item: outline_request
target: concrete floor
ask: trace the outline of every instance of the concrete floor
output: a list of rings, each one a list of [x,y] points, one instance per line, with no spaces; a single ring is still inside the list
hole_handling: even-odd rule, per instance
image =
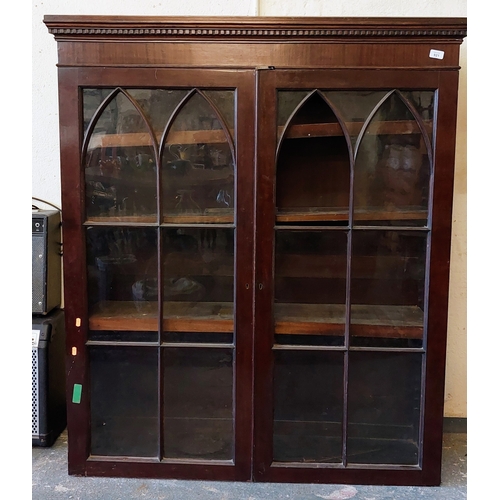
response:
[[[341,485],[279,484],[164,480],[79,477],[69,476],[67,472],[67,434],[64,430],[51,448],[32,447],[32,500],[55,500],[59,499],[88,500],[257,500],[341,500],[349,499],[360,500],[456,500],[467,497],[467,433],[448,433],[444,434],[442,483],[441,487],[400,487]]]

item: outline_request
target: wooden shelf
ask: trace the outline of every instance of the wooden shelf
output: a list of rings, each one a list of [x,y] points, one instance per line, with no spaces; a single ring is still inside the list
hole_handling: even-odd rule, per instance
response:
[[[147,133],[125,133],[123,134],[111,134],[93,135],[90,140],[88,149],[91,150],[112,147],[121,147],[125,148],[130,147],[139,147],[152,146],[152,142],[151,135]],[[178,131],[170,131],[168,135],[168,144],[207,144],[212,143],[216,144],[227,143],[227,137],[223,130]],[[159,136],[155,140],[160,141]],[[234,130],[229,132],[233,134]]]
[[[210,302],[178,302],[170,301],[163,304],[163,331],[182,332],[233,332],[234,328],[233,313],[233,304],[229,302],[220,303]],[[99,302],[89,316],[89,330],[148,331],[158,331],[158,302],[130,302]]]
[[[166,224],[177,224],[181,225],[186,224],[234,224],[234,209],[207,209],[203,214],[168,214],[164,215],[162,222]],[[157,219],[156,215],[121,215],[117,216],[109,216],[89,217],[86,221],[87,225],[91,224],[102,225],[118,223],[151,224],[157,223]]]
[[[234,208],[228,208],[226,209],[207,209],[201,214],[194,213],[190,214],[174,213],[174,212],[165,214],[163,218],[163,223],[176,224],[216,224],[214,223],[230,224],[234,223]]]
[[[347,209],[332,210],[316,209],[306,209],[302,210],[281,210],[276,213],[276,222],[322,222],[349,221],[349,214]],[[354,211],[354,223],[358,222],[407,220],[426,220],[428,216],[428,211],[424,209],[411,209],[395,210],[377,209],[358,210]]]
[[[149,133],[126,133],[124,134],[105,134],[93,135],[90,140],[88,149],[92,150],[111,147],[139,147],[152,146],[152,140]],[[216,144],[227,143],[227,137],[223,130],[175,131],[170,131],[167,138],[169,144]],[[297,138],[343,136],[343,132],[339,123],[313,123],[292,125],[288,128],[286,138],[292,139]],[[371,131],[376,127],[376,133],[380,135],[403,135],[420,133],[420,129],[415,121],[386,121],[371,123]],[[347,122],[346,127],[351,135],[358,135],[365,122],[358,122]],[[424,123],[428,132],[432,132],[432,122],[428,121]],[[278,126],[278,133],[279,137],[284,132],[284,126]],[[234,136],[234,130],[229,130],[230,134]]]
[[[345,221],[349,220],[348,210],[321,210],[306,209],[302,210],[281,210],[276,213],[276,222],[318,222]]]
[[[423,311],[415,306],[382,306],[352,305],[351,335],[387,338],[422,338],[423,326]],[[275,334],[328,335],[343,335],[345,328],[345,305],[307,304],[275,304]],[[234,331],[233,303],[227,302],[172,302],[164,302],[163,331],[182,332],[209,332],[226,333]],[[101,302],[94,308],[89,318],[89,330],[142,331],[158,331],[157,302]]]
[[[351,335],[358,336],[389,338],[422,338],[423,328],[423,311],[416,306],[355,305],[351,305],[351,324],[350,331]],[[345,327],[345,306],[337,304],[302,304],[289,303],[285,304],[275,304],[275,316],[276,320],[275,329],[275,334],[328,335],[344,335]]]
[[[351,318],[350,333],[354,336],[359,336],[389,338],[401,338],[422,339],[423,335],[424,315],[423,311],[417,306],[364,305],[359,305],[353,304],[351,307]]]
[[[311,124],[300,124],[292,125],[287,129],[286,138],[289,139],[315,137],[344,136],[340,123],[313,123]],[[416,121],[402,121],[395,121],[372,122],[369,128],[372,132],[376,128],[376,135],[400,135],[417,134],[421,132],[419,127]],[[364,122],[361,121],[357,122],[346,122],[347,129],[351,135],[357,135],[361,132]],[[432,132],[432,121],[427,121],[424,126],[428,132]],[[284,125],[277,128],[280,137],[284,130]]]
[[[130,216],[125,215],[121,216],[110,216],[88,217],[85,223],[87,225],[102,225],[125,224],[131,223],[134,224],[154,224],[158,221],[156,215],[132,215]]]
[[[207,209],[202,213],[184,214],[168,213],[163,216],[163,223],[174,224],[234,224],[234,208],[226,209]],[[276,223],[293,223],[326,222],[349,221],[349,216],[347,210],[328,211],[328,210],[310,210],[300,211],[279,211],[276,216]],[[398,211],[392,210],[377,210],[356,211],[354,215],[354,223],[377,221],[402,221],[427,220],[428,214],[427,210],[408,209]],[[156,215],[129,215],[115,216],[109,216],[89,217],[86,222],[100,224],[120,222],[145,223],[157,223]]]

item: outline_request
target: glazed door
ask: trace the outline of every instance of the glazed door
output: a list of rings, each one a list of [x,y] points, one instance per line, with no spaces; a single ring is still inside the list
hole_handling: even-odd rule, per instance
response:
[[[253,270],[248,264],[253,258],[253,193],[252,130],[254,102],[253,72],[144,69],[76,70],[60,69],[62,94],[63,164],[63,204],[69,208],[65,221],[68,240],[85,243],[84,262],[73,248],[66,249],[66,293],[74,294],[68,314],[74,323],[69,333],[72,367],[67,380],[73,398],[69,408],[69,468],[74,473],[222,479],[249,479],[251,458],[251,379]],[[81,116],[79,127],[75,126],[74,116]],[[73,169],[80,162],[82,170]]]
[[[441,250],[431,250],[431,244],[442,245],[450,215],[433,213],[432,197],[448,196],[451,188],[446,176],[446,155],[435,157],[435,141],[440,140],[445,150],[445,130],[435,131],[440,120],[445,124],[452,103],[445,94],[454,95],[456,78],[435,73],[378,71],[376,85],[371,71],[272,71],[259,72],[259,122],[257,176],[255,401],[256,409],[254,472],[256,480],[273,481],[398,483],[406,481],[426,483],[439,465],[441,442],[433,423],[442,411],[442,386],[436,387],[434,379],[442,375],[446,318],[441,316],[435,302],[429,307],[430,294],[440,295],[439,266],[448,267]]]

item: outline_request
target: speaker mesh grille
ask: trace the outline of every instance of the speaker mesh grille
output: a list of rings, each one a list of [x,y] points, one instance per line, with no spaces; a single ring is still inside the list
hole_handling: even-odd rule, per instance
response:
[[[38,348],[32,348],[32,437],[39,437],[39,395],[38,372]]]
[[[44,238],[39,236],[33,236],[32,239],[32,313],[44,313],[44,288],[45,275],[44,268]]]

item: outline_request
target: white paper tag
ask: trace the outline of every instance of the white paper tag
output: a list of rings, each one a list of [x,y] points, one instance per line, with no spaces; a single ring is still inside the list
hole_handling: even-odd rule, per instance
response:
[[[444,51],[439,50],[435,49],[431,49],[429,55],[430,58],[439,59],[443,59],[444,57]]]
[[[32,348],[38,348],[39,343],[40,331],[41,330],[32,330]]]

